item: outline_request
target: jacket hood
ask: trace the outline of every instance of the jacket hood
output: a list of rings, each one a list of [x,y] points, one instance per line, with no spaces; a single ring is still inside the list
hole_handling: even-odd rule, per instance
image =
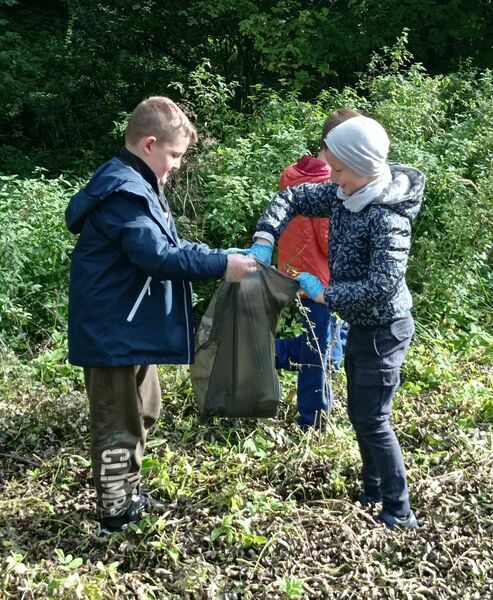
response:
[[[309,155],[305,155],[297,161],[294,165],[299,174],[302,174],[308,176],[323,176],[330,177],[331,171],[330,167],[327,163]]]
[[[137,172],[127,166],[117,158],[113,158],[98,169],[85,187],[72,197],[65,211],[65,216],[67,227],[73,234],[81,233],[86,217],[103,204],[112,193],[124,190],[125,192],[137,194],[142,191],[143,179]],[[146,183],[153,194],[152,186]]]
[[[412,220],[416,217],[419,212],[423,197],[425,184],[426,180],[424,174],[417,169],[397,163],[389,164],[392,177],[390,185],[383,191],[379,197],[373,200],[372,204],[381,204],[387,206],[395,212]]]
[[[284,170],[281,176],[280,185],[281,189],[298,185],[308,180],[315,183],[329,180],[331,175],[331,170],[328,164],[309,155],[305,155],[294,164]]]

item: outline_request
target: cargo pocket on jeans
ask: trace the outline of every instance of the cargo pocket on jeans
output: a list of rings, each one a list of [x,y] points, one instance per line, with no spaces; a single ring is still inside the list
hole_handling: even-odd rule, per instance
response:
[[[400,377],[399,369],[358,369],[352,374],[354,383],[351,387],[351,392],[348,398],[348,417],[357,431],[367,430],[372,425],[386,421],[390,415],[392,398],[395,390],[398,386]]]
[[[353,375],[354,383],[360,386],[376,387],[377,386],[393,386],[399,383],[400,379],[400,369],[394,369],[355,369]]]

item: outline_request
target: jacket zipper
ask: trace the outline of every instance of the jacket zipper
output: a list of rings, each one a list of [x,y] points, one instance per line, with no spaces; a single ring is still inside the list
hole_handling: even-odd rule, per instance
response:
[[[148,276],[145,283],[127,318],[127,322],[131,322],[133,319],[147,291],[150,296],[151,291],[150,288],[150,284],[152,280],[152,276]]]
[[[186,284],[182,279],[182,283],[184,295],[184,303],[186,322],[187,336],[187,340],[188,364],[192,363],[191,362],[191,353],[190,334],[189,317],[187,305],[187,301]]]

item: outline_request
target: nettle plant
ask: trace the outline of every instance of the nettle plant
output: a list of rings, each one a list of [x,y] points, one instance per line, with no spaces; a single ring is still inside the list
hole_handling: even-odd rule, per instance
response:
[[[287,164],[308,150],[309,140],[308,128],[304,122],[304,116],[310,113],[310,107],[297,101],[294,97],[284,100],[272,93],[258,113],[252,115],[249,129],[231,136],[223,143],[217,145],[202,157],[200,165],[203,180],[204,210],[205,225],[212,239],[227,240],[228,245],[243,245],[249,242],[257,219],[277,188],[281,171]],[[299,134],[304,126],[305,130]]]
[[[201,157],[199,167],[202,179],[203,212],[206,231],[212,240],[219,240],[230,245],[240,245],[249,243],[257,220],[278,188],[280,173],[290,164],[297,161],[303,154],[318,155],[323,120],[335,109],[345,106],[362,109],[367,103],[353,90],[346,88],[341,92],[333,90],[323,93],[316,103],[302,102],[296,94],[283,95],[258,87],[251,101],[252,116],[242,123],[242,128],[229,133],[225,140],[215,145]]]
[[[430,320],[444,325],[458,334],[458,345],[470,345],[470,335],[476,330],[491,331],[492,317],[491,252],[493,241],[492,201],[490,192],[493,179],[491,168],[493,153],[491,74],[476,80],[476,106],[456,113],[442,120],[434,133],[424,141],[420,164],[429,179],[423,210],[417,223],[415,245],[410,275],[418,286],[417,306],[420,314]],[[442,89],[442,105],[447,111],[449,83],[445,78]],[[481,345],[491,345],[493,341],[491,337],[473,335]],[[466,80],[465,96],[472,82]]]
[[[64,212],[68,199],[75,191],[73,185],[61,177],[49,181],[40,174],[30,179],[21,179],[14,176],[0,176],[0,337],[14,349],[32,355],[36,346],[50,338],[54,333],[64,328],[66,321],[66,297],[70,256],[75,238],[65,229]]]

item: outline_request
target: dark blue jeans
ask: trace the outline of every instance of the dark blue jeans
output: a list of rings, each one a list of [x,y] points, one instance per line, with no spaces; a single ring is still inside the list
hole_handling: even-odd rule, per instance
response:
[[[329,411],[332,404],[333,398],[330,380],[327,376],[327,363],[330,355],[334,351],[333,346],[342,344],[339,336],[333,337],[336,320],[324,304],[317,303],[307,298],[302,298],[301,302],[304,308],[309,310],[307,317],[302,312],[303,324],[307,332],[295,338],[279,339],[275,341],[276,357],[276,368],[287,370],[298,370],[297,397],[297,403],[300,416],[299,421],[300,426],[320,426]],[[338,348],[335,354],[342,357],[342,349]],[[307,318],[311,321],[312,327],[307,322]]]
[[[393,397],[400,384],[400,370],[414,331],[413,318],[409,316],[398,319],[390,324],[377,326],[366,326],[350,325],[344,363],[347,376],[348,402],[348,414],[355,431],[362,459],[362,477],[365,494],[382,501],[383,509],[398,517],[407,516],[410,511],[409,497],[406,475],[400,446],[390,423],[391,410]]]

